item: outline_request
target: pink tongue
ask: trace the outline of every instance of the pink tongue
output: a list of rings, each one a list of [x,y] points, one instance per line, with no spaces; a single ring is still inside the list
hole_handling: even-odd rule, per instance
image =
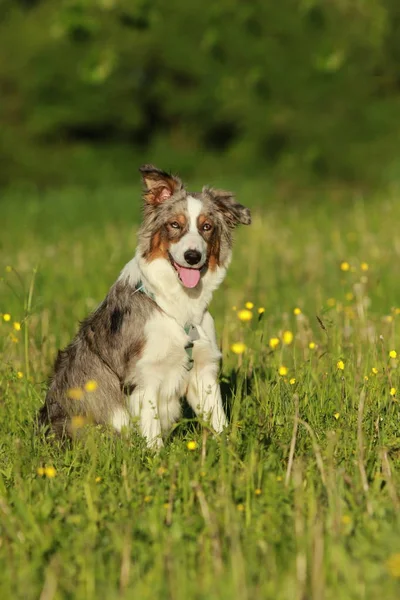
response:
[[[200,279],[200,269],[194,269],[183,267],[175,263],[179,276],[184,286],[188,288],[194,288],[198,283]]]

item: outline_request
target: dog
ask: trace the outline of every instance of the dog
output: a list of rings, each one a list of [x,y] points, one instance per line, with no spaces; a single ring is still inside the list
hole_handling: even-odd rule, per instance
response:
[[[150,447],[157,448],[163,446],[163,439],[181,413],[181,398],[185,397],[197,416],[209,422],[215,432],[220,433],[227,424],[217,377],[221,355],[217,344],[213,319],[207,309],[212,295],[224,279],[232,255],[232,232],[237,225],[252,223],[249,209],[236,202],[231,192],[204,187],[201,193],[188,193],[179,178],[150,165],[143,165],[140,169],[144,186],[144,218],[138,236],[138,244],[135,256],[123,269],[105,299],[91,315],[83,321],[74,340],[58,354],[43,407],[40,411],[39,421],[58,437],[73,437],[77,426],[88,422],[112,426],[118,432],[136,422]]]

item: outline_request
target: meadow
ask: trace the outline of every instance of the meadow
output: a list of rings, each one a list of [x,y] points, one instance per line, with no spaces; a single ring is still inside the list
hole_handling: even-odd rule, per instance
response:
[[[397,274],[400,255],[400,189],[378,194],[341,190],[315,191],[301,198],[287,191],[282,197],[257,182],[210,182],[236,190],[239,201],[253,209],[253,225],[237,231],[233,260],[226,281],[216,293],[211,308],[223,354],[221,381],[230,421],[227,433],[217,437],[186,410],[159,455],[149,452],[135,430],[121,439],[93,427],[83,442],[62,448],[45,440],[34,425],[57,349],[69,342],[80,320],[96,307],[134,251],[140,215],[140,187],[115,189],[40,191],[32,188],[4,191],[1,200],[0,270],[0,597],[4,599],[196,599],[353,600],[400,597],[400,440],[399,436],[400,408],[400,279]]]

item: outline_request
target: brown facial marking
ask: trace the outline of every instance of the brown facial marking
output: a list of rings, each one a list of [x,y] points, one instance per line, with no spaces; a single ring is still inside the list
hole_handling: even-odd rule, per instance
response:
[[[158,258],[167,258],[169,245],[168,241],[162,231],[163,230],[159,230],[152,236],[150,246],[150,250],[147,254],[146,258],[148,262],[150,262]]]
[[[178,214],[170,217],[166,225],[166,229],[169,241],[172,243],[177,243],[182,236],[186,231],[187,220],[184,214]]]
[[[152,235],[150,246],[150,251],[146,256],[147,261],[150,262],[158,258],[168,258],[168,251],[171,244],[177,243],[186,232],[187,226],[187,220],[184,214],[178,214],[170,217],[165,225],[155,233]]]
[[[197,226],[200,234],[207,243],[208,247],[208,266],[211,271],[215,270],[219,264],[220,248],[220,242],[218,233],[214,222],[210,215],[200,214],[197,221]]]

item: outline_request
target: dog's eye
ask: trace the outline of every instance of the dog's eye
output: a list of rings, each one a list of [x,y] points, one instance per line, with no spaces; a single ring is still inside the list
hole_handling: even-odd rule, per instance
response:
[[[175,229],[180,229],[180,224],[176,221],[170,223],[170,226]]]
[[[212,229],[212,225],[210,223],[206,222],[205,222],[202,227],[202,230],[205,231],[210,231]]]

